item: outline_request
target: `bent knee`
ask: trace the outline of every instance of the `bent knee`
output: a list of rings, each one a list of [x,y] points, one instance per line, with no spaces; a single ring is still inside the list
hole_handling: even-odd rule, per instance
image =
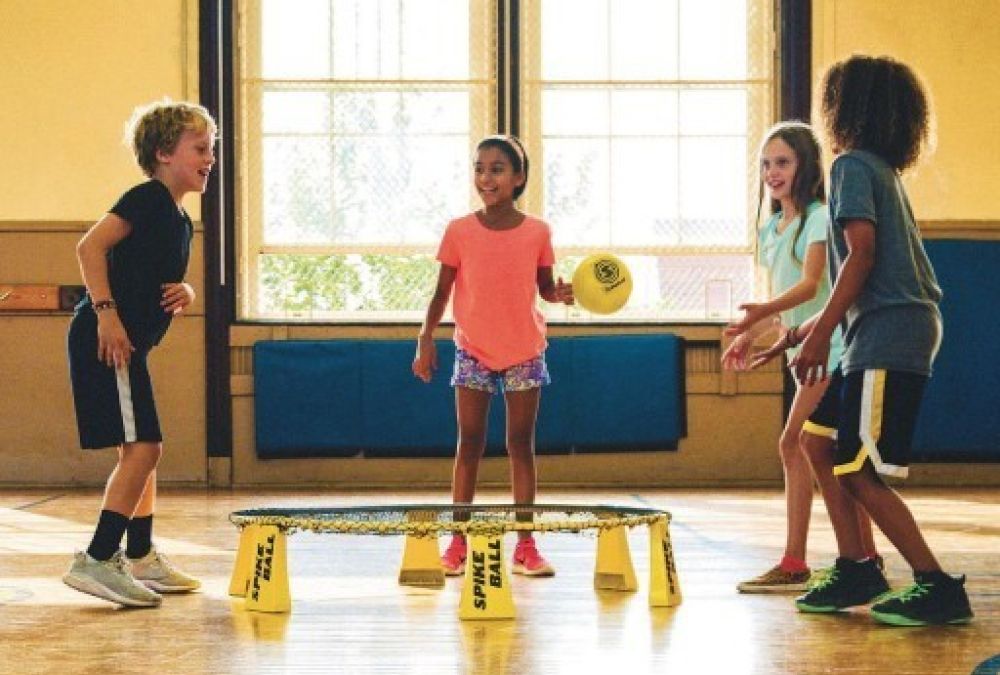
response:
[[[800,445],[799,436],[794,433],[790,433],[786,431],[780,436],[778,447],[781,458],[784,463],[800,461],[803,459],[803,449]]]
[[[159,462],[162,455],[162,444],[158,443],[133,443],[123,446],[120,457],[121,464],[130,464],[141,468],[148,472],[155,470]]]

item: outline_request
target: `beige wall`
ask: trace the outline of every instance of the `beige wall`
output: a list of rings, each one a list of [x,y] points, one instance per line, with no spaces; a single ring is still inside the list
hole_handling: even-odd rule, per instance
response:
[[[122,191],[141,178],[121,140],[122,124],[136,104],[163,97],[197,99],[197,2],[193,0],[0,0],[0,95],[0,283],[79,283],[72,247],[83,231]],[[909,179],[918,215],[928,229],[997,232],[1000,209],[992,194],[998,178],[1000,92],[992,85],[1000,79],[1000,24],[994,20],[997,0],[971,0],[945,5],[929,0],[814,0],[816,73],[851,52],[890,53],[916,67],[928,83],[938,115],[938,151]],[[781,470],[774,450],[780,426],[780,379],[776,372],[738,377],[718,372],[717,348],[701,347],[688,354],[689,432],[679,451],[616,456],[612,463],[601,455],[539,458],[543,484],[779,484]],[[114,461],[108,452],[96,458],[77,449],[64,352],[66,315],[0,315],[0,484],[98,484]],[[253,454],[252,385],[247,347],[262,337],[348,336],[362,329],[237,327],[233,329],[234,461],[213,461],[213,477],[222,483],[255,484],[317,483],[347,485],[425,482],[447,485],[450,461],[333,460],[257,461]],[[161,474],[166,481],[204,483],[208,478],[205,448],[203,313],[200,301],[191,315],[178,322],[152,360],[167,448]],[[946,482],[997,482],[997,467],[937,467],[916,476]],[[483,472],[486,482],[503,483],[507,471],[503,460],[489,460]],[[201,235],[199,231],[188,279],[202,289]],[[719,329],[678,329],[695,340],[716,339]],[[409,335],[413,329],[376,331],[385,338]],[[197,199],[186,204],[197,220]]]
[[[926,223],[925,230],[956,223],[996,231],[1000,213],[1000,205],[994,195],[1000,180],[1000,87],[1000,21],[996,20],[1000,5],[996,0],[966,0],[946,3],[924,0],[814,0],[814,70],[817,83],[829,65],[852,54],[889,55],[913,67],[926,85],[937,119],[937,147],[906,179],[920,221],[945,221]]]
[[[126,188],[141,178],[128,150],[121,143],[124,123],[136,105],[168,96],[174,99],[197,98],[197,3],[193,0],[87,0],[3,0],[0,4],[0,25],[4,26],[0,49],[0,90],[4,93],[0,112],[0,184],[6,188],[0,204],[0,221],[93,221]],[[191,199],[192,217],[200,217],[196,201]]]
[[[0,283],[80,284],[73,248],[84,231],[125,189],[144,179],[121,140],[124,122],[137,104],[162,98],[197,99],[197,3],[193,0],[87,0],[1,0],[0,5],[0,64],[0,130]],[[66,315],[0,315],[0,484],[99,484],[114,464],[113,452],[85,453],[78,449],[65,354]],[[160,473],[168,481],[199,483],[206,481],[204,391],[203,305],[198,301],[150,358],[167,448]],[[197,233],[188,279],[198,290],[202,290],[202,235]],[[195,221],[201,217],[197,198],[185,203]]]

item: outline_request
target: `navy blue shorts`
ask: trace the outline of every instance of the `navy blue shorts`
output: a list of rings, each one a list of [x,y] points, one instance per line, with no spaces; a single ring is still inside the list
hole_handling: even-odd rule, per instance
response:
[[[70,326],[68,344],[71,381],[81,447],[85,449],[105,448],[135,442],[161,442],[162,438],[147,363],[148,350],[137,349],[132,355],[128,366],[117,369],[108,366],[97,359],[97,319],[90,307],[82,309],[75,314]]]
[[[818,404],[807,420],[803,425],[803,431],[834,440],[837,440],[843,382],[842,369],[838,366],[829,377],[829,384]]]
[[[842,377],[838,367],[825,395],[804,427],[804,431],[836,439],[834,474],[840,475],[858,472],[869,460],[878,473],[903,478],[907,477],[913,437],[923,396],[928,379],[926,375],[910,372],[878,369],[855,371]]]

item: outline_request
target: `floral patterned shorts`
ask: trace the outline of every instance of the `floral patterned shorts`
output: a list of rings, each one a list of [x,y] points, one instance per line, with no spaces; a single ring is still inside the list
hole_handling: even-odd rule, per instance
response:
[[[551,382],[543,353],[534,358],[501,371],[490,370],[465,350],[457,349],[451,385],[486,391],[492,394],[498,391],[523,391],[547,385]]]

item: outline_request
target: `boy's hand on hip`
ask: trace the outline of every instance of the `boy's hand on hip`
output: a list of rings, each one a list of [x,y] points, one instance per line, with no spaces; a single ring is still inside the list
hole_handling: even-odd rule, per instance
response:
[[[178,283],[169,283],[161,285],[162,297],[160,305],[164,308],[164,311],[175,315],[179,314],[194,301],[196,295],[192,287],[188,284],[184,282]]]

